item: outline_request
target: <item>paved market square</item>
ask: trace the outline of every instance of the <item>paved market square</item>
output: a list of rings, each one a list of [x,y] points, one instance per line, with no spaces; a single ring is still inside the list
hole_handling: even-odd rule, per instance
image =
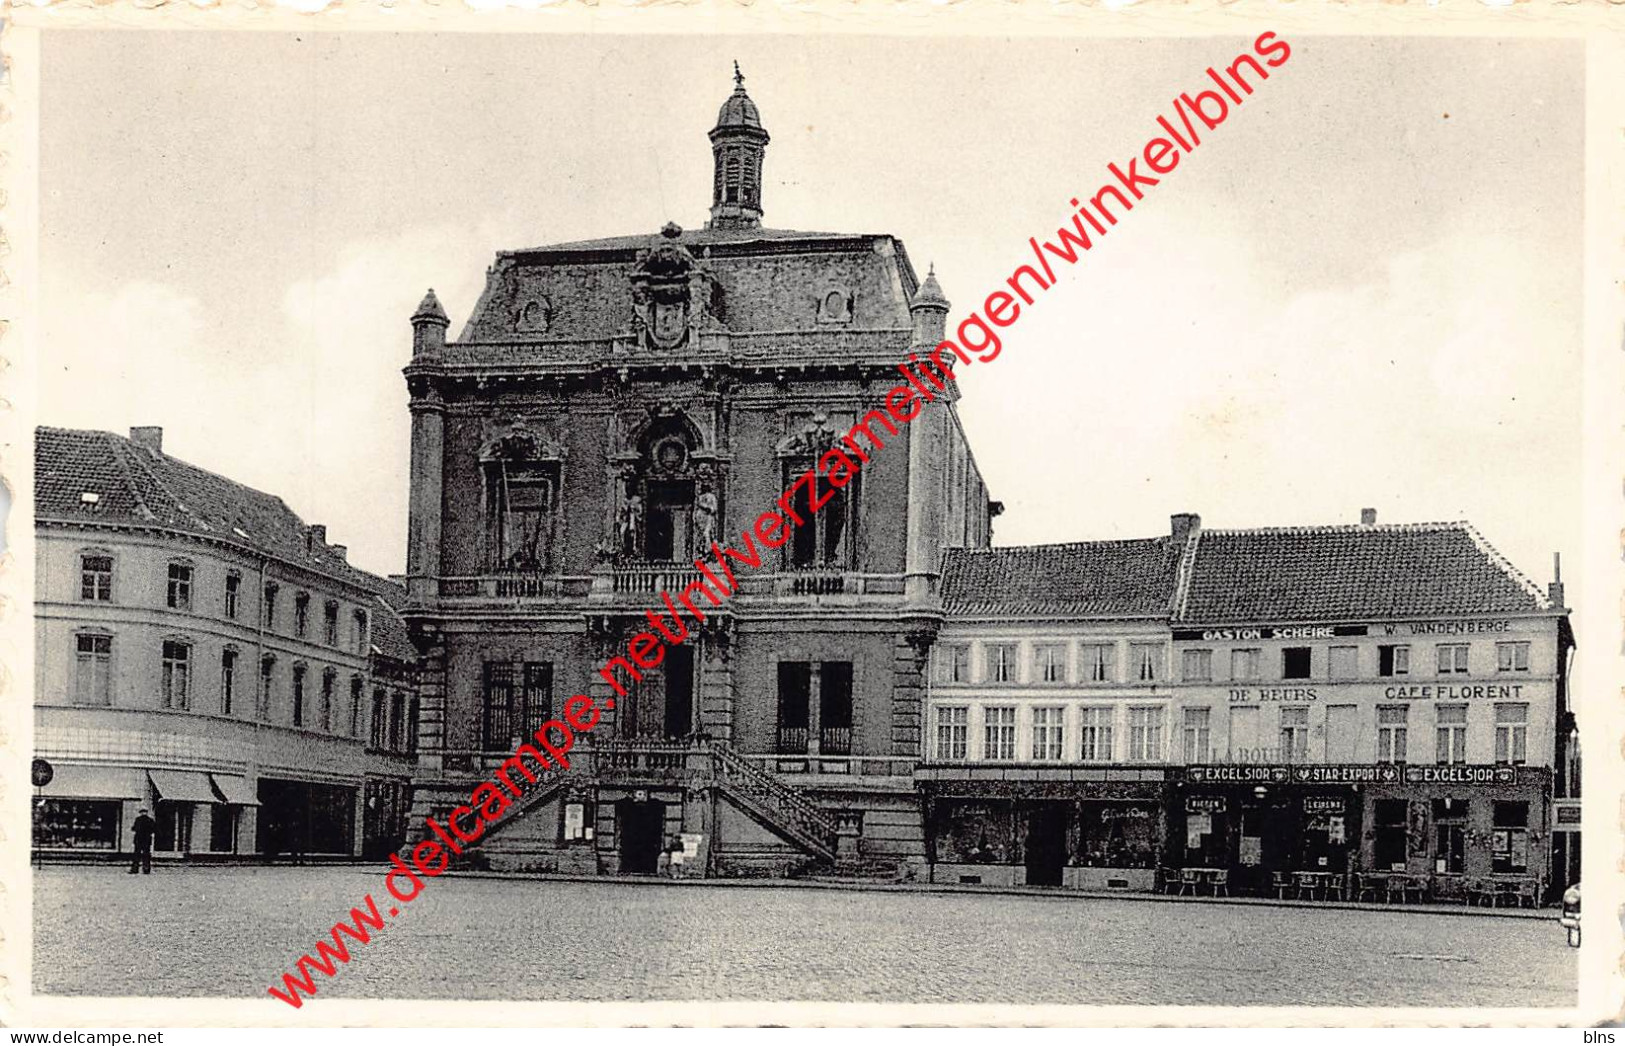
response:
[[[1554,919],[1396,910],[1361,910],[1142,899],[690,883],[590,882],[463,876],[437,879],[334,979],[320,982],[321,997],[555,1000],[764,1000],[1004,1004],[1568,1007],[1576,1004],[1577,958]],[[267,988],[367,891],[382,898],[382,876],[373,867],[159,868],[148,878],[105,866],[48,866],[36,872],[34,991],[50,995],[264,997]]]

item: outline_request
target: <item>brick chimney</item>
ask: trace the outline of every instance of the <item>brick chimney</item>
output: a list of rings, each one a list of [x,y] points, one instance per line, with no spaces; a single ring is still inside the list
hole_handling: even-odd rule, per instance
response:
[[[1182,546],[1186,543],[1191,534],[1200,529],[1200,515],[1193,513],[1181,513],[1170,516],[1172,541],[1175,545]]]
[[[1377,510],[1374,508],[1362,508],[1360,521],[1362,526],[1374,526],[1377,521]]]
[[[130,441],[155,455],[161,455],[163,430],[161,426],[135,426],[130,428],[129,433]]]
[[[326,544],[327,533],[325,525],[317,524],[309,524],[307,528],[307,553],[313,551]]]
[[[1548,586],[1548,594],[1549,600],[1554,608],[1567,609],[1564,601],[1565,597],[1564,584],[1561,579],[1560,553],[1554,552],[1553,567],[1553,579]]]
[[[335,544],[328,546],[329,551],[341,561],[347,562],[347,546]]]

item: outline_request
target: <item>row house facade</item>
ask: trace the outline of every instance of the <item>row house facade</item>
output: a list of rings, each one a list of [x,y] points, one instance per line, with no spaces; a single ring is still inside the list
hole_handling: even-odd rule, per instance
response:
[[[945,880],[1149,888],[1188,867],[1221,873],[1234,891],[1271,892],[1294,874],[1402,873],[1440,897],[1463,896],[1473,879],[1514,876],[1549,892],[1567,884],[1567,861],[1552,871],[1554,773],[1569,763],[1568,659],[1574,644],[1559,582],[1543,594],[1466,524],[1378,526],[1369,510],[1361,525],[1231,531],[1203,530],[1195,515],[1175,515],[1169,536],[1151,540],[948,552],[943,591],[948,617],[935,653],[920,779],[932,877]]]
[[[35,432],[36,594],[35,755],[50,764],[53,776],[37,793],[33,845],[44,855],[91,858],[129,852],[137,810],[146,807],[157,820],[156,853],[202,860],[285,854],[347,856],[388,851],[404,840],[416,732],[415,656],[397,607],[405,597],[396,584],[349,566],[344,546],[327,543],[325,527],[304,524],[281,500],[164,454],[159,427],[136,428],[127,439],[107,433],[41,427]]]

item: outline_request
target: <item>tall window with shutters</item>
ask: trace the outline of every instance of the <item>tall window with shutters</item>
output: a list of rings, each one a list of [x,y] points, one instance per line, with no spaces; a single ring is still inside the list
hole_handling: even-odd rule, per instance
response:
[[[1207,761],[1211,745],[1211,709],[1204,707],[1190,707],[1183,710],[1183,719],[1184,761],[1189,764],[1199,764]]]
[[[482,750],[490,752],[507,751],[511,749],[516,732],[513,713],[515,701],[515,675],[513,662],[487,662],[484,667],[482,730]]]
[[[221,665],[221,690],[220,711],[223,716],[232,716],[235,694],[236,669],[238,658],[238,651],[228,647],[222,652]]]
[[[1407,733],[1408,705],[1380,705],[1377,709],[1377,762],[1382,763],[1405,763],[1407,756]]]
[[[162,669],[161,688],[162,706],[167,709],[186,710],[190,709],[190,645],[179,641],[164,641],[162,652]]]
[[[1527,759],[1527,741],[1528,703],[1496,703],[1495,708],[1495,761],[1500,764],[1524,764]]]
[[[1436,762],[1442,764],[1464,763],[1466,759],[1466,737],[1468,713],[1468,705],[1438,705],[1435,710],[1436,720]]]
[[[104,706],[111,706],[111,674],[110,669],[112,636],[103,634],[79,634],[76,638],[76,657],[74,699],[76,704]]]

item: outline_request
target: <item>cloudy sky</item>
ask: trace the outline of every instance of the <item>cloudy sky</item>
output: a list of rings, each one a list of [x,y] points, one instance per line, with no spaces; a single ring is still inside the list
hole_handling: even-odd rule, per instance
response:
[[[44,35],[41,163],[43,327],[40,422],[123,432],[132,424],[162,424],[168,452],[280,495],[373,571],[400,573],[404,560],[408,423],[404,382],[413,306],[432,285],[460,329],[496,250],[702,224],[710,198],[709,130],[738,58],[770,133],[763,202],[772,227],[899,234],[920,269],[933,260],[958,320],[1024,260],[1028,235],[1052,235],[1071,197],[1095,193],[1109,163],[1136,155],[1175,93],[1200,89],[1203,69],[1248,48],[1248,40],[937,40],[336,34],[53,34]],[[966,373],[964,415],[984,476],[1008,509],[996,527],[1000,544],[1162,534],[1172,512],[1196,511],[1215,528],[1353,521],[1369,505],[1387,522],[1470,519],[1525,572],[1546,581],[1553,551],[1578,554],[1583,52],[1562,42],[1292,38],[1293,58],[1006,334],[1003,357]]]

